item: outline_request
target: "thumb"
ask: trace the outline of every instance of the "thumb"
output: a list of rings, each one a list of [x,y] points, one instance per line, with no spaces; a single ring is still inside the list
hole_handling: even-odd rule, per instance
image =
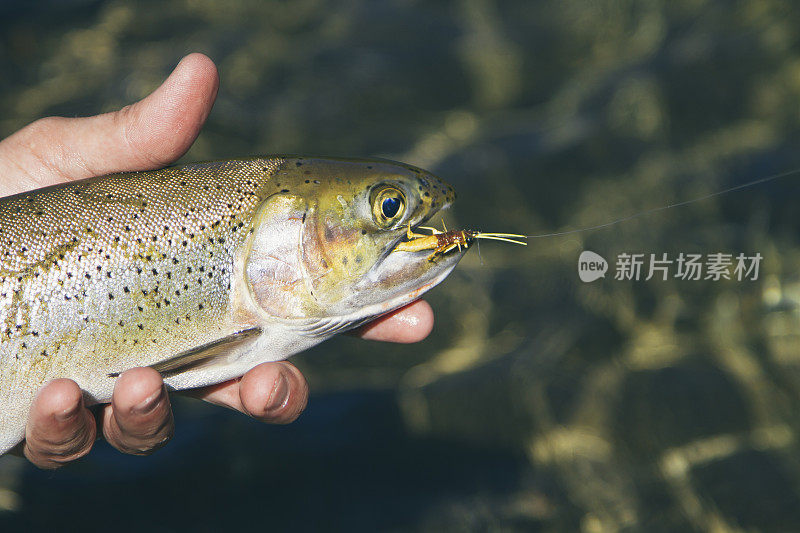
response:
[[[0,195],[11,194],[38,187],[115,172],[154,169],[172,163],[186,152],[193,143],[210,112],[217,94],[219,79],[215,64],[206,55],[195,53],[185,57],[161,86],[143,100],[115,112],[84,118],[49,117],[35,122],[0,142]]]

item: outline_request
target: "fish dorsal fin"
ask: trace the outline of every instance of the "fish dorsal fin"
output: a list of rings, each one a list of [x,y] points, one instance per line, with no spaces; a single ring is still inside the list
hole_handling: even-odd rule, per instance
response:
[[[260,334],[262,328],[254,327],[240,331],[228,336],[185,351],[167,359],[148,366],[158,371],[163,377],[169,377],[193,369],[205,366],[225,356],[248,340]],[[109,373],[109,377],[118,377],[122,372]]]

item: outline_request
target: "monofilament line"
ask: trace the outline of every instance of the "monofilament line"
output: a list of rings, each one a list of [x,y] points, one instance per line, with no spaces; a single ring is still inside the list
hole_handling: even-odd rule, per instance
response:
[[[800,168],[758,179],[742,184],[696,198],[646,210],[605,223],[578,229],[541,234],[527,235],[526,238],[539,238],[561,236],[601,229],[619,224],[627,221],[673,208],[684,206],[740,190],[752,187],[761,184],[793,175],[800,174]]]

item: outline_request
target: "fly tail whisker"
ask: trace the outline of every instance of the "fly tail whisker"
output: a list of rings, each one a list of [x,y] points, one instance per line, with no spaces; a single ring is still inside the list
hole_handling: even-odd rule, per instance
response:
[[[442,233],[440,231],[433,227],[425,226],[418,226],[417,230],[418,229],[421,229],[431,231],[434,235]]]
[[[507,242],[520,245],[527,246],[527,242],[496,236],[482,233],[477,234],[473,238],[479,239],[483,239],[500,241]]]
[[[480,235],[492,236],[503,237],[520,238],[524,239],[528,237],[527,235],[516,234],[506,233],[499,233],[483,232],[479,232]]]

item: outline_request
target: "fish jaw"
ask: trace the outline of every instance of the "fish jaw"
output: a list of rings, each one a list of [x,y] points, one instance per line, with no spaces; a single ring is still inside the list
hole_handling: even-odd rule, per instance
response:
[[[360,314],[362,318],[377,317],[409,304],[440,283],[450,274],[467,251],[467,248],[447,254],[433,261],[429,259],[429,253],[425,251],[419,252],[392,252],[374,266],[361,282],[356,286],[353,301],[349,303],[350,307],[362,305]],[[360,296],[367,293],[380,294],[382,302],[374,304],[360,301]]]

